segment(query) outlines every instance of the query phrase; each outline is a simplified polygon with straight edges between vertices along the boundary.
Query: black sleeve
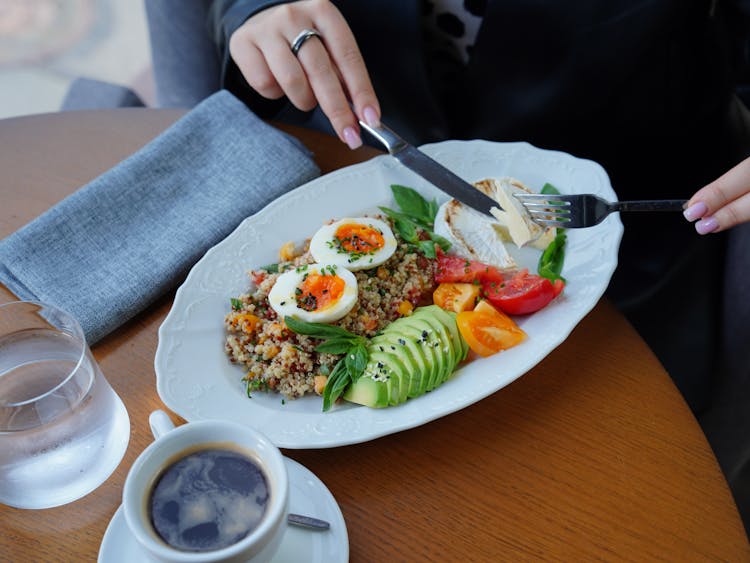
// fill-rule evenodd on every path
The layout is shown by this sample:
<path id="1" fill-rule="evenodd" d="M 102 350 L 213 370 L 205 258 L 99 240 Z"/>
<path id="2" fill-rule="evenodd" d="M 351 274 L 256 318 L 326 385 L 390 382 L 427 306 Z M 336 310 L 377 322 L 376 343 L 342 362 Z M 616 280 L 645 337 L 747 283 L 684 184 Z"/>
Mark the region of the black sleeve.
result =
<path id="1" fill-rule="evenodd" d="M 270 100 L 263 97 L 256 92 L 249 86 L 231 57 L 229 50 L 229 40 L 232 34 L 248 19 L 257 13 L 265 9 L 292 0 L 213 0 L 209 10 L 208 33 L 216 46 L 221 62 L 221 85 L 243 101 L 257 114 L 263 118 L 270 118 L 277 114 L 286 103 L 286 99 Z"/>

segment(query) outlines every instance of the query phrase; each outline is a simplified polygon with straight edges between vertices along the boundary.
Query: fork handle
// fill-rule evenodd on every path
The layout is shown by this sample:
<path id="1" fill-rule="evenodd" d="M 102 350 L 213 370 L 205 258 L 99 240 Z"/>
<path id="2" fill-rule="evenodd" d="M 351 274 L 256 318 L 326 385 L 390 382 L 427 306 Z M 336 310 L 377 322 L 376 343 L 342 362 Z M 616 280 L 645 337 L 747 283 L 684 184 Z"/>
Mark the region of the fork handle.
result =
<path id="1" fill-rule="evenodd" d="M 616 211 L 682 211 L 688 200 L 681 199 L 679 200 L 640 200 L 615 202 L 614 205 Z"/>

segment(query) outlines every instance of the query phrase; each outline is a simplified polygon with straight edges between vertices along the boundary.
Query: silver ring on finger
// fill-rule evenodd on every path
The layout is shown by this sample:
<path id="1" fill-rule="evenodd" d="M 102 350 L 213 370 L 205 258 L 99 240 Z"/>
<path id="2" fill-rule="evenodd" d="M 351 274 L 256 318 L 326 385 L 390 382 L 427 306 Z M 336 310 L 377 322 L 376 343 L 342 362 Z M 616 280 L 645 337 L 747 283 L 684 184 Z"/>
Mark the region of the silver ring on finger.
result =
<path id="1" fill-rule="evenodd" d="M 294 39 L 291 43 L 291 50 L 295 57 L 297 56 L 300 49 L 305 42 L 312 37 L 317 37 L 322 41 L 322 36 L 317 30 L 313 28 L 303 29 Z"/>

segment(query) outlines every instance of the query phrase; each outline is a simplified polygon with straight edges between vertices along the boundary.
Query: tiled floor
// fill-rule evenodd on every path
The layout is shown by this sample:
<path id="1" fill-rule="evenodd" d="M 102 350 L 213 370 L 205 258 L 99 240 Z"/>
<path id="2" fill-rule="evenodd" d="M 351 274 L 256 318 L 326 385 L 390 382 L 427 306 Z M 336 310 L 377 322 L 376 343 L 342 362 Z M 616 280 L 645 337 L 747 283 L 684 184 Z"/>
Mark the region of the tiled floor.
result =
<path id="1" fill-rule="evenodd" d="M 0 0 L 0 118 L 37 113 L 58 111 L 71 81 L 79 75 L 133 87 L 147 103 L 152 97 L 149 78 L 150 50 L 144 8 L 141 0 Z"/>

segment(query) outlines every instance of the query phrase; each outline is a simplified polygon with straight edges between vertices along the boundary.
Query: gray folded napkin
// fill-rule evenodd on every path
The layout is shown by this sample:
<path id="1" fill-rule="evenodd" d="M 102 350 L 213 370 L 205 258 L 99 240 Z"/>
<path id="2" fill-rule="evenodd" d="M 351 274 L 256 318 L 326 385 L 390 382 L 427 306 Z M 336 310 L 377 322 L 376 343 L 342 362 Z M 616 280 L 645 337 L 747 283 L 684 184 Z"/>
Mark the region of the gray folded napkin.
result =
<path id="1" fill-rule="evenodd" d="M 229 92 L 221 91 L 208 98 L 143 148 L 0 242 L 0 280 L 21 299 L 45 301 L 66 310 L 78 318 L 91 344 L 131 318 L 184 279 L 189 269 L 208 249 L 228 235 L 243 220 L 282 194 L 320 175 L 309 153 L 299 142 L 260 120 Z"/>

